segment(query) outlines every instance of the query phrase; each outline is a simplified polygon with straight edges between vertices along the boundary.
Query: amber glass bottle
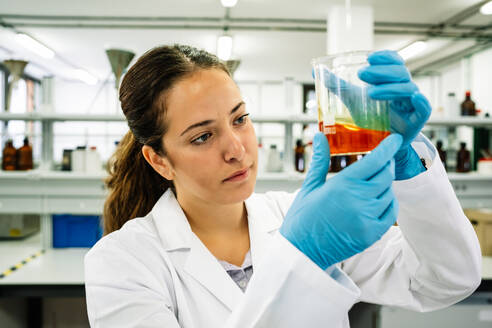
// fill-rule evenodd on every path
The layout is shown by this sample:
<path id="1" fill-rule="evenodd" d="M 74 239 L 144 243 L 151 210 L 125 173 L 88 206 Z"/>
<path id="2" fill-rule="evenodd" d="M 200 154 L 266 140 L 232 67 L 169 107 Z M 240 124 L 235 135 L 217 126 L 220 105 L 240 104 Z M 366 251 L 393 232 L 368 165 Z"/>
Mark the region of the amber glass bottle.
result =
<path id="1" fill-rule="evenodd" d="M 32 147 L 30 146 L 28 138 L 27 137 L 24 139 L 24 143 L 22 147 L 18 149 L 17 160 L 17 169 L 20 170 L 30 170 L 34 167 L 33 166 Z"/>
<path id="2" fill-rule="evenodd" d="M 475 116 L 476 114 L 475 104 L 471 99 L 471 92 L 466 90 L 465 99 L 461 104 L 461 115 L 464 116 Z"/>
<path id="3" fill-rule="evenodd" d="M 469 172 L 471 168 L 470 151 L 469 152 L 466 148 L 466 143 L 461 141 L 460 145 L 460 149 L 457 154 L 457 162 L 456 171 L 459 172 L 463 173 L 465 172 Z"/>
<path id="4" fill-rule="evenodd" d="M 438 151 L 439 155 L 440 158 L 446 170 L 447 170 L 447 152 L 442 148 L 443 146 L 443 142 L 440 140 L 438 140 L 436 144 L 436 147 Z"/>
<path id="5" fill-rule="evenodd" d="M 304 172 L 305 170 L 305 149 L 302 143 L 302 140 L 298 139 L 296 142 L 295 155 L 295 167 L 296 171 L 300 172 Z"/>
<path id="6" fill-rule="evenodd" d="M 16 169 L 17 149 L 13 146 L 13 142 L 10 138 L 6 143 L 3 151 L 2 164 L 2 168 L 3 170 L 12 171 Z"/>

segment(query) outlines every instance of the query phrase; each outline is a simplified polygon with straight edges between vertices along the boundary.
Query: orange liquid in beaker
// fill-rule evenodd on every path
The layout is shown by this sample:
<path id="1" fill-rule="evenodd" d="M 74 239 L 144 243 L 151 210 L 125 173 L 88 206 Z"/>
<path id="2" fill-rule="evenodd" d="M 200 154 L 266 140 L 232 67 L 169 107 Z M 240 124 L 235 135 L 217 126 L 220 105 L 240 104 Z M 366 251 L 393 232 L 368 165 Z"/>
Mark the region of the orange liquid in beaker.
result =
<path id="1" fill-rule="evenodd" d="M 365 129 L 353 125 L 341 124 L 337 123 L 333 126 L 324 126 L 324 133 L 328 140 L 330 147 L 330 153 L 334 155 L 361 154 L 369 152 L 375 148 L 384 138 L 391 133 L 388 131 L 384 131 Z"/>

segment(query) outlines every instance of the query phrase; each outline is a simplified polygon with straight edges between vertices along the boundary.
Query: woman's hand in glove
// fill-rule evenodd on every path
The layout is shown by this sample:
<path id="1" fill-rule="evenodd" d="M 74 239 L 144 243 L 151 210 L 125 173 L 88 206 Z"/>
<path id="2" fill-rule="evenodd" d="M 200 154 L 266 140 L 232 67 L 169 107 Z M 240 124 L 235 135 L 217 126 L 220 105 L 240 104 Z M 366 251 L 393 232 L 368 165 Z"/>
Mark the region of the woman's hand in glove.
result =
<path id="1" fill-rule="evenodd" d="M 280 229 L 280 233 L 296 247 L 324 270 L 330 266 L 363 251 L 381 238 L 384 233 L 395 223 L 398 211 L 398 204 L 392 189 L 392 183 L 394 179 L 394 164 L 393 157 L 400 147 L 402 142 L 402 137 L 396 133 L 387 137 L 377 148 L 360 160 L 346 168 L 332 178 L 326 180 L 330 161 L 330 154 L 329 147 L 326 137 L 320 133 L 316 133 L 314 140 L 314 152 L 311 166 L 301 189 L 290 208 Z"/>

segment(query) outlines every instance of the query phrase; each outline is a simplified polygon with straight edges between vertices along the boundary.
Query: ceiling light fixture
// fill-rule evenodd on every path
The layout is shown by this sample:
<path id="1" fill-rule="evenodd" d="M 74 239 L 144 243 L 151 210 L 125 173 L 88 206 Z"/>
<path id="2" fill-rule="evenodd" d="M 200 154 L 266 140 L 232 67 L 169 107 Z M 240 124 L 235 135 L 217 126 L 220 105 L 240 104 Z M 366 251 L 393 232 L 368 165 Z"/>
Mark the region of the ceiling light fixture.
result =
<path id="1" fill-rule="evenodd" d="M 398 52 L 403 59 L 406 60 L 410 58 L 415 56 L 423 51 L 427 48 L 427 42 L 423 41 L 418 41 L 414 42 L 402 49 Z"/>
<path id="2" fill-rule="evenodd" d="M 483 15 L 492 15 L 492 1 L 490 1 L 481 6 L 480 11 Z"/>
<path id="3" fill-rule="evenodd" d="M 233 41 L 232 36 L 225 34 L 220 36 L 219 36 L 217 40 L 217 55 L 220 59 L 225 61 L 230 59 L 232 55 Z"/>
<path id="4" fill-rule="evenodd" d="M 74 69 L 71 73 L 71 77 L 73 77 L 85 83 L 90 85 L 94 85 L 97 84 L 98 80 L 97 78 L 88 72 L 82 69 Z"/>
<path id="5" fill-rule="evenodd" d="M 55 52 L 43 44 L 28 35 L 24 33 L 17 33 L 16 36 L 17 41 L 23 46 L 27 49 L 40 56 L 47 59 L 51 59 L 55 57 Z"/>
<path id="6" fill-rule="evenodd" d="M 236 5 L 238 0 L 221 0 L 221 3 L 224 7 L 229 8 L 234 7 Z"/>

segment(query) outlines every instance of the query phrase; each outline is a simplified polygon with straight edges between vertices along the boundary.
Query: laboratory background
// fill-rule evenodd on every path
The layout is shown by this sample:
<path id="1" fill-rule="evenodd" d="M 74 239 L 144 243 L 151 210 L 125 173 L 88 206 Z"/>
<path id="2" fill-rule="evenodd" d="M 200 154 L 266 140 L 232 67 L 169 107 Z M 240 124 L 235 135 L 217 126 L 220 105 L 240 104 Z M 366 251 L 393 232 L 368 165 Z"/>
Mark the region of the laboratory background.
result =
<path id="1" fill-rule="evenodd" d="M 313 58 L 347 51 L 391 49 L 400 52 L 418 86 L 431 103 L 433 111 L 423 131 L 436 147 L 460 202 L 477 233 L 483 256 L 482 284 L 469 298 L 448 308 L 430 313 L 418 313 L 391 307 L 359 303 L 350 312 L 351 327 L 492 327 L 492 117 L 492 1 L 460 0 L 303 0 L 164 0 L 120 1 L 0 0 L 0 142 L 2 166 L 0 173 L 0 327 L 88 327 L 84 290 L 83 257 L 101 236 L 100 218 L 106 193 L 104 182 L 108 160 L 128 128 L 121 111 L 117 91 L 124 72 L 147 50 L 158 45 L 179 43 L 191 45 L 216 54 L 225 61 L 242 93 L 256 130 L 259 150 L 259 169 L 256 191 L 278 190 L 293 191 L 300 187 L 310 164 L 313 136 L 318 129 L 317 104 L 311 62 Z M 331 175 L 350 164 L 350 157 L 339 156 L 331 165 Z"/>

